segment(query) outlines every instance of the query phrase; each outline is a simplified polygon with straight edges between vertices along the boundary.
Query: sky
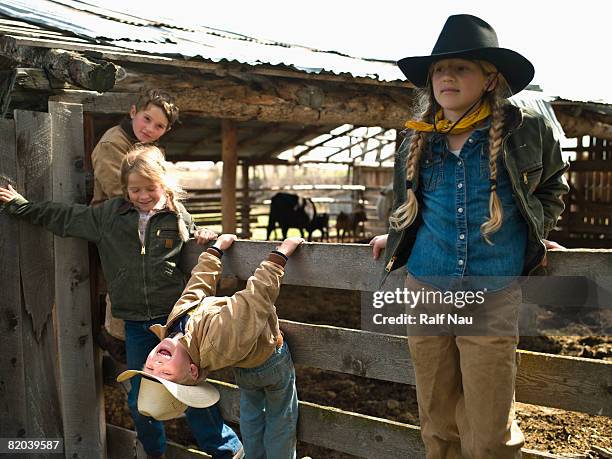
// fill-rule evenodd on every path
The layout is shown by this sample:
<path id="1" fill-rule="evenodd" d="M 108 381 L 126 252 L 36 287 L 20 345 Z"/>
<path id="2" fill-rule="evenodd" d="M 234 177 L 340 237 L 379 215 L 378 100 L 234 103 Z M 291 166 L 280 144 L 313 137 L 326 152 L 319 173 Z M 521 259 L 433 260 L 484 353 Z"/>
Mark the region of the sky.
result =
<path id="1" fill-rule="evenodd" d="M 104 6 L 126 12 L 131 10 L 144 16 L 154 15 L 168 18 L 184 24 L 197 24 L 260 38 L 342 52 L 353 56 L 397 60 L 403 57 L 429 54 L 447 17 L 452 14 L 467 13 L 479 16 L 493 26 L 497 33 L 501 46 L 515 50 L 527 57 L 535 65 L 536 73 L 532 83 L 537 84 L 548 94 L 572 99 L 599 100 L 612 104 L 612 68 L 609 14 L 611 4 L 606 0 L 557 1 L 541 0 L 516 0 L 503 2 L 492 0 L 449 1 L 441 0 L 416 2 L 383 0 L 367 1 L 323 0 L 293 1 L 261 0 L 257 1 L 231 0 L 209 2 L 186 0 L 163 1 L 155 0 L 105 0 Z"/>

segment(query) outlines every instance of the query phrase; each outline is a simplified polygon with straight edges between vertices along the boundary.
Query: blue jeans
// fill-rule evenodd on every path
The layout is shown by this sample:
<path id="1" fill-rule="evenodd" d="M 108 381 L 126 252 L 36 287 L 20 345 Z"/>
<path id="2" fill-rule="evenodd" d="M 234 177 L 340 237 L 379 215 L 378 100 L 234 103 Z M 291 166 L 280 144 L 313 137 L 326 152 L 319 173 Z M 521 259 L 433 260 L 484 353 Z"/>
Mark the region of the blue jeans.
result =
<path id="1" fill-rule="evenodd" d="M 235 379 L 240 389 L 240 427 L 245 451 L 247 459 L 292 459 L 296 457 L 296 432 L 298 416 L 298 402 L 295 381 L 295 371 L 288 346 L 285 342 L 282 347 L 276 350 L 266 362 L 256 368 L 234 368 Z"/>
<path id="2" fill-rule="evenodd" d="M 224 422 L 217 404 L 207 408 L 188 408 L 185 413 L 192 433 L 201 449 L 216 459 L 229 459 L 242 447 L 241 443 L 234 431 L 228 426 Z M 135 426 L 138 437 L 148 455 L 160 455 L 164 453 L 166 448 L 166 438 L 163 423 L 150 417 L 144 416 L 138 412 L 137 403 L 141 376 L 131 378 L 131 389 L 128 395 L 128 403 Z M 148 330 L 152 324 L 165 323 L 166 317 L 146 321 L 125 321 L 126 348 L 128 369 L 142 370 L 149 352 L 159 343 L 158 337 Z"/>

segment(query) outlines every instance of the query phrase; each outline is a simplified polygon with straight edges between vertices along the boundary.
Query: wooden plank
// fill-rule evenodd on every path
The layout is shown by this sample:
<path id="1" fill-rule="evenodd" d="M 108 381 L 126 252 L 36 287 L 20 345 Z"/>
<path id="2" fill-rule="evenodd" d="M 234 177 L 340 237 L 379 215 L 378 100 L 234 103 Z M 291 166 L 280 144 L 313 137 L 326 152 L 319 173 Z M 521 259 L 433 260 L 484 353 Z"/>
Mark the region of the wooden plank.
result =
<path id="1" fill-rule="evenodd" d="M 66 456 L 73 458 L 105 458 L 104 414 L 101 385 L 96 394 L 96 384 L 91 323 L 88 247 L 85 241 L 72 238 L 55 237 L 55 284 L 57 312 L 60 379 L 61 383 L 60 402 L 62 409 Z M 53 201 L 66 203 L 85 202 L 85 184 L 83 171 L 84 149 L 82 106 L 51 102 L 48 107 L 51 120 L 53 167 Z"/>
<path id="2" fill-rule="evenodd" d="M 222 119 L 222 162 L 223 162 L 221 199 L 222 209 L 222 222 L 223 232 L 228 233 L 236 233 L 236 188 L 237 154 L 237 126 L 232 120 Z"/>
<path id="3" fill-rule="evenodd" d="M 0 215 L 0 279 L 2 279 L 2 294 L 0 298 L 0 350 L 0 366 L 3 370 L 0 374 L 0 412 L 11 415 L 0 415 L 0 438 L 25 437 L 26 417 L 25 359 L 22 339 L 23 327 L 21 286 L 19 272 L 19 230 L 17 221 L 5 215 Z M 9 183 L 17 187 L 17 168 L 14 120 L 2 120 L 0 122 L 0 185 L 5 186 Z"/>
<path id="4" fill-rule="evenodd" d="M 299 401 L 298 439 L 305 442 L 361 457 L 372 458 L 387 457 L 391 458 L 408 457 L 414 459 L 426 457 L 420 434 L 420 428 L 412 425 L 345 411 L 308 402 Z M 237 386 L 220 381 L 210 380 L 221 392 L 220 408 L 225 419 L 234 422 L 239 422 L 239 391 Z M 557 459 L 563 457 L 531 449 L 522 449 L 525 459 L 540 458 Z"/>
<path id="5" fill-rule="evenodd" d="M 108 459 L 124 459 L 143 457 L 140 444 L 137 439 L 136 432 L 120 427 L 109 424 L 107 424 L 106 435 L 108 447 Z M 165 459 L 202 459 L 212 457 L 201 451 L 188 448 L 168 440 L 165 455 Z"/>
<path id="6" fill-rule="evenodd" d="M 526 351 L 519 351 L 519 366 L 516 385 L 516 399 L 520 402 L 553 407 L 573 411 L 578 411 L 600 416 L 612 416 L 612 362 L 608 361 L 555 355 Z"/>
<path id="7" fill-rule="evenodd" d="M 56 378 L 56 350 L 51 313 L 54 302 L 54 287 L 53 238 L 52 234 L 41 228 L 33 226 L 25 221 L 19 221 L 19 269 L 23 291 L 24 307 L 22 311 L 23 341 L 23 352 L 29 361 L 25 368 L 26 410 L 27 423 L 25 437 L 54 438 L 62 437 L 61 428 L 61 413 L 58 401 L 58 392 Z M 18 190 L 34 202 L 51 199 L 51 162 L 50 119 L 48 114 L 34 112 L 14 111 L 16 133 Z"/>
<path id="8" fill-rule="evenodd" d="M 305 244 L 299 248 L 288 263 L 283 282 L 292 285 L 311 286 L 340 289 L 359 290 L 371 292 L 377 290 L 384 265 L 383 259 L 373 261 L 371 254 L 371 247 L 363 244 L 326 244 L 313 242 Z M 598 249 L 569 249 L 548 251 L 548 274 L 556 276 L 584 276 L 592 278 L 612 276 L 612 250 Z M 278 244 L 273 242 L 259 241 L 237 241 L 224 257 L 224 275 L 247 279 L 259 264 Z M 190 241 L 184 250 L 183 265 L 187 273 L 196 264 L 199 254 L 205 249 Z M 400 268 L 391 273 L 384 286 L 389 289 L 404 288 L 404 274 Z M 339 275 L 338 266 L 348 267 Z M 333 260 L 333 263 L 322 263 L 321 260 Z M 529 304 L 529 296 L 523 299 Z"/>
<path id="9" fill-rule="evenodd" d="M 307 366 L 381 380 L 410 384 L 415 385 L 414 373 L 405 337 L 368 332 L 323 325 L 313 325 L 281 320 L 281 326 L 291 350 L 292 357 L 295 363 Z"/>
<path id="10" fill-rule="evenodd" d="M 299 401 L 298 440 L 362 457 L 402 457 L 419 458 L 424 457 L 424 448 L 420 436 L 420 429 L 415 426 L 345 411 L 331 407 L 326 407 L 312 403 Z M 210 380 L 221 392 L 220 408 L 225 419 L 234 422 L 239 422 L 239 394 L 237 386 L 219 381 Z"/>
<path id="11" fill-rule="evenodd" d="M 305 324 L 282 320 L 281 328 L 285 333 L 296 364 L 377 379 L 414 385 L 415 381 L 407 344 L 407 338 L 329 326 Z M 612 416 L 612 362 L 590 359 L 552 355 L 518 350 L 520 364 L 518 370 L 516 395 L 517 401 L 598 415 Z"/>

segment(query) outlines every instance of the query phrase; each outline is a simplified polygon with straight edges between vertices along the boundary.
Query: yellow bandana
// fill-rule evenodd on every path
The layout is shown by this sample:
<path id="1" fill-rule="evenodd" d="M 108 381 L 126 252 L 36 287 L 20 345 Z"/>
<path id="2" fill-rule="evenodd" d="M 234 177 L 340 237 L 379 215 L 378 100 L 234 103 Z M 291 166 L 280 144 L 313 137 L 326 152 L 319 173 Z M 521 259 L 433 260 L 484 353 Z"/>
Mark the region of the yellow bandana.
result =
<path id="1" fill-rule="evenodd" d="M 436 113 L 435 120 L 435 130 L 434 125 L 423 121 L 409 120 L 406 122 L 405 127 L 414 130 L 424 132 L 434 132 L 447 133 L 452 129 L 452 134 L 461 134 L 473 130 L 475 126 L 492 114 L 489 104 L 487 102 L 483 102 L 483 104 L 475 111 L 462 119 L 453 127 L 453 122 L 443 118 L 443 110 L 441 109 Z"/>

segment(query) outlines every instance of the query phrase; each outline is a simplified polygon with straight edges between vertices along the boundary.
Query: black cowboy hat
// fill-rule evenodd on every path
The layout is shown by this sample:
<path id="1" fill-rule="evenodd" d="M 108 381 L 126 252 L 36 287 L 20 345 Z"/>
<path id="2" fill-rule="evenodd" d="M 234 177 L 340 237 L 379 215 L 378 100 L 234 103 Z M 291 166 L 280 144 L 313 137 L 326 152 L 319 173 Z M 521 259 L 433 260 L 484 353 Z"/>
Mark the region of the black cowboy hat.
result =
<path id="1" fill-rule="evenodd" d="M 426 56 L 409 57 L 399 60 L 397 64 L 406 77 L 417 87 L 424 87 L 427 83 L 431 64 L 442 59 L 461 58 L 471 60 L 481 60 L 489 62 L 494 65 L 507 81 L 513 94 L 517 93 L 526 87 L 534 76 L 534 67 L 527 59 L 517 52 L 499 47 L 497 35 L 492 27 L 480 18 L 470 15 L 462 14 L 450 16 L 447 20 L 430 55 Z"/>

